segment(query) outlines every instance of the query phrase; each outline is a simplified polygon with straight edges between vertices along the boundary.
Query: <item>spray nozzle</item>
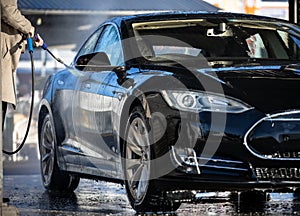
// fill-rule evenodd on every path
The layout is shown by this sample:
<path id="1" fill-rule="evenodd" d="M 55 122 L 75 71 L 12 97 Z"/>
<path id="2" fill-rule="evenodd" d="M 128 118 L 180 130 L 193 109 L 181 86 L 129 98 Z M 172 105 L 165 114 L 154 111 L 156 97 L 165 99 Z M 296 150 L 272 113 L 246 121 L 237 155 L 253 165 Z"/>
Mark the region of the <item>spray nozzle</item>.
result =
<path id="1" fill-rule="evenodd" d="M 68 68 L 73 75 L 77 76 L 81 76 L 82 74 L 78 72 L 71 67 L 64 63 L 63 60 L 62 60 L 54 55 L 48 48 L 45 42 L 42 43 L 44 44 L 40 47 L 42 48 L 48 52 L 56 61 L 62 64 L 67 68 Z M 40 38 L 38 34 L 35 34 L 33 38 L 36 42 L 40 42 Z"/>

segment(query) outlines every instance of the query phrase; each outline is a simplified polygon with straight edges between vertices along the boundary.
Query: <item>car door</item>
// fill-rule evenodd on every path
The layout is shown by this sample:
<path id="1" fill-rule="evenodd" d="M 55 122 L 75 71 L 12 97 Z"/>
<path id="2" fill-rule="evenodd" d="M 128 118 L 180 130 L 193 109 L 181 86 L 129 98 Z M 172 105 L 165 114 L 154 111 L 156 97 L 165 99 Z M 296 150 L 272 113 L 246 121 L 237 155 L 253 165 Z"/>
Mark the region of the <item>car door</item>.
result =
<path id="1" fill-rule="evenodd" d="M 71 72 L 69 77 L 66 79 L 63 77 L 57 81 L 58 85 L 63 86 L 68 90 L 62 91 L 64 92 L 62 102 L 57 105 L 61 107 L 57 110 L 64 110 L 65 113 L 62 113 L 62 118 L 66 127 L 66 137 L 65 141 L 63 145 L 63 151 L 64 158 L 66 163 L 71 164 L 78 166 L 82 166 L 85 160 L 83 156 L 84 151 L 85 147 L 86 127 L 88 124 L 85 120 L 87 115 L 84 109 L 85 99 L 86 99 L 85 95 L 88 95 L 91 91 L 88 87 L 88 82 L 91 73 L 87 71 L 82 71 L 80 76 L 75 75 Z M 103 29 L 104 28 L 100 28 L 94 32 L 84 44 L 79 51 L 75 59 L 76 60 L 79 56 L 93 52 L 97 41 Z"/>
<path id="2" fill-rule="evenodd" d="M 72 123 L 74 131 L 75 148 L 81 152 L 77 155 L 80 166 L 82 166 L 82 171 L 88 174 L 92 174 L 110 177 L 114 175 L 114 165 L 113 167 L 107 164 L 107 158 L 100 147 L 104 145 L 101 133 L 103 129 L 100 123 L 102 120 L 104 81 L 109 72 L 105 71 L 89 71 L 83 70 L 76 83 L 72 105 Z M 95 48 L 100 37 L 105 33 L 105 27 L 100 27 L 87 41 L 80 50 L 75 58 L 76 59 L 83 55 L 90 54 L 95 52 Z"/>
<path id="3" fill-rule="evenodd" d="M 102 71 L 101 74 L 105 75 L 105 79 L 103 79 L 102 88 L 103 86 L 102 92 L 103 92 L 101 113 L 99 117 L 98 127 L 101 128 L 101 135 L 102 145 L 96 145 L 95 148 L 100 148 L 102 153 L 106 158 L 106 165 L 116 172 L 116 162 L 118 151 L 116 147 L 116 142 L 113 129 L 115 123 L 113 120 L 113 110 L 115 109 L 113 101 L 115 95 L 114 92 L 115 88 L 110 81 L 112 76 L 116 74 L 112 71 Z M 124 65 L 122 46 L 121 41 L 117 27 L 112 24 L 105 26 L 103 33 L 99 39 L 95 48 L 95 52 L 104 52 L 108 57 L 112 66 L 119 66 Z M 96 76 L 96 74 L 92 76 Z"/>
<path id="4" fill-rule="evenodd" d="M 85 140 L 81 140 L 84 145 L 82 147 L 83 153 L 89 157 L 82 156 L 82 162 L 84 159 L 84 166 L 90 169 L 96 169 L 102 176 L 111 177 L 115 177 L 116 173 L 115 155 L 114 140 L 112 134 L 113 122 L 111 117 L 113 108 L 112 104 L 113 90 L 109 84 L 110 77 L 115 74 L 110 70 L 100 70 L 96 71 L 88 71 L 88 78 L 83 82 L 80 93 L 82 96 L 80 100 L 81 105 L 80 108 L 80 113 L 83 117 L 81 121 L 82 128 L 81 129 L 82 132 L 81 137 Z M 105 25 L 93 51 L 94 53 L 103 52 L 107 55 L 112 65 L 122 65 L 122 52 L 120 38 L 117 29 L 114 25 Z"/>

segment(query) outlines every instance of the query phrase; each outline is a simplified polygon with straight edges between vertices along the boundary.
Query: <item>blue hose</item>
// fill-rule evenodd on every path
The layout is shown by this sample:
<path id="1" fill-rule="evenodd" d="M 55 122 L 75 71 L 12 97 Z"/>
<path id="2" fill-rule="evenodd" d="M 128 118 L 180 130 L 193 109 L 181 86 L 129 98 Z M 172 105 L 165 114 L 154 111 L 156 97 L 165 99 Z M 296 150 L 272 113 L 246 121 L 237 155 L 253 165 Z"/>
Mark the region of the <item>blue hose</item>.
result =
<path id="1" fill-rule="evenodd" d="M 32 78 L 31 87 L 32 93 L 31 98 L 31 102 L 29 114 L 29 118 L 28 120 L 25 134 L 21 143 L 17 148 L 16 150 L 11 152 L 9 151 L 2 150 L 2 152 L 8 155 L 12 155 L 18 153 L 23 147 L 24 146 L 29 133 L 31 122 L 31 121 L 33 117 L 34 99 L 34 87 L 35 83 L 34 74 L 35 70 L 34 66 L 33 53 L 33 42 L 32 38 L 28 37 L 27 40 L 28 51 L 29 51 L 31 62 L 31 74 Z"/>

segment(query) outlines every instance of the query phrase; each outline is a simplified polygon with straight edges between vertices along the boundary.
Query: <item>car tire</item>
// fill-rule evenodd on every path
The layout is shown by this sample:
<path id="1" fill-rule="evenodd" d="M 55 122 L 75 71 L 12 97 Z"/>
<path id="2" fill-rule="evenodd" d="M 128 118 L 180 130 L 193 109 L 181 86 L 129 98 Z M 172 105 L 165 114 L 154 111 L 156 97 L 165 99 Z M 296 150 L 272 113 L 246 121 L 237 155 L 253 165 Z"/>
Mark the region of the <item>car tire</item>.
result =
<path id="1" fill-rule="evenodd" d="M 43 119 L 41 129 L 39 135 L 40 164 L 41 168 L 41 172 L 43 184 L 46 189 L 52 191 L 73 192 L 77 188 L 79 184 L 80 178 L 76 176 L 73 176 L 67 173 L 60 170 L 57 163 L 57 157 L 56 153 L 57 141 L 53 120 L 48 113 Z"/>
<path id="2" fill-rule="evenodd" d="M 155 151 L 153 145 L 151 145 L 151 134 L 149 128 L 149 123 L 145 116 L 143 109 L 140 107 L 135 107 L 131 113 L 126 126 L 125 141 L 124 147 L 122 153 L 122 161 L 124 173 L 126 190 L 129 201 L 134 210 L 139 213 L 150 212 L 174 212 L 180 207 L 181 203 L 179 202 L 174 202 L 171 200 L 166 198 L 164 191 L 160 190 L 155 179 L 152 179 L 151 172 L 153 173 L 153 168 L 151 165 L 151 160 L 155 158 Z"/>

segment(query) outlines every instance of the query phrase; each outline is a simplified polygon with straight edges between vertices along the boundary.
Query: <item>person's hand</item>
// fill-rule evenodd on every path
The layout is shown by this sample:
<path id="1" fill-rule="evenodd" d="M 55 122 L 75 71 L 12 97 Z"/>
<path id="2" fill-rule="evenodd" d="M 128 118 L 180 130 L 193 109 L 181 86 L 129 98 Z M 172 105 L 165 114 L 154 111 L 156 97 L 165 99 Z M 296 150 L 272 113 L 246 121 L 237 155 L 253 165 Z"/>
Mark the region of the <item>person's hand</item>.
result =
<path id="1" fill-rule="evenodd" d="M 44 43 L 44 42 L 40 35 L 38 34 L 36 34 L 37 38 L 35 41 L 36 48 L 37 47 L 39 47 L 43 45 Z"/>
<path id="2" fill-rule="evenodd" d="M 29 36 L 31 37 L 34 37 L 35 32 L 35 28 L 33 27 L 32 26 L 29 32 Z"/>

